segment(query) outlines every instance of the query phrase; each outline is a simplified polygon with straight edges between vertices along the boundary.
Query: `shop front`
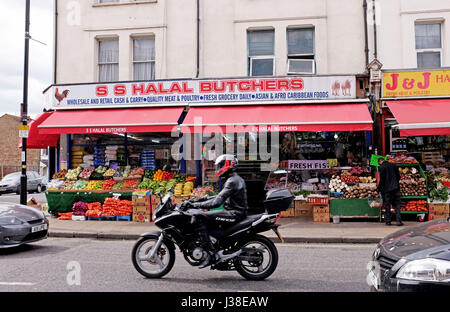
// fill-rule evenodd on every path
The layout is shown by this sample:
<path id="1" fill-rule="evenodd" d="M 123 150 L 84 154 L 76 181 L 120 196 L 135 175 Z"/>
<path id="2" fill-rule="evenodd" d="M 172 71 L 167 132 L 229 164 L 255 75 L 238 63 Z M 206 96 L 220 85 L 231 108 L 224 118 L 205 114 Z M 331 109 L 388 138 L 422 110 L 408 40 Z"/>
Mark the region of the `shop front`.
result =
<path id="1" fill-rule="evenodd" d="M 383 155 L 391 155 L 393 161 L 405 172 L 404 179 L 410 181 L 415 179 L 410 179 L 412 172 L 420 174 L 420 179 L 426 179 L 426 191 L 422 193 L 416 198 L 408 193 L 410 186 L 406 183 L 403 195 L 403 214 L 420 215 L 419 220 L 439 218 L 443 216 L 448 216 L 448 191 L 446 187 L 450 186 L 450 89 L 450 70 L 443 70 L 415 71 L 389 71 L 383 72 L 383 79 L 382 110 L 377 122 L 381 125 L 381 133 L 380 137 Z M 411 169 L 408 174 L 406 165 Z"/>
<path id="2" fill-rule="evenodd" d="M 212 195 L 221 189 L 223 182 L 214 175 L 214 159 L 220 152 L 234 153 L 240 161 L 239 172 L 246 181 L 251 212 L 262 212 L 266 191 L 279 187 L 288 187 L 296 197 L 295 206 L 282 216 L 313 217 L 314 208 L 328 210 L 328 217 L 321 220 L 328 222 L 335 215 L 343 217 L 380 217 L 373 168 L 369 166 L 372 142 L 372 119 L 367 107 L 368 100 L 356 96 L 356 76 L 319 76 L 315 77 L 291 77 L 164 81 L 66 85 L 53 86 L 47 90 L 46 95 L 54 110 L 38 125 L 39 135 L 61 135 L 67 137 L 67 167 L 58 171 L 49 183 L 47 194 L 50 211 L 57 213 L 75 213 L 72 209 L 76 203 L 85 202 L 96 208 L 97 204 L 110 206 L 112 197 L 118 206 L 121 200 L 133 200 L 133 193 L 154 194 L 174 187 L 177 202 L 193 196 Z M 95 215 L 95 212 L 85 212 L 83 216 Z M 313 203 L 327 203 L 319 207 Z M 151 200 L 156 203 L 156 195 Z"/>

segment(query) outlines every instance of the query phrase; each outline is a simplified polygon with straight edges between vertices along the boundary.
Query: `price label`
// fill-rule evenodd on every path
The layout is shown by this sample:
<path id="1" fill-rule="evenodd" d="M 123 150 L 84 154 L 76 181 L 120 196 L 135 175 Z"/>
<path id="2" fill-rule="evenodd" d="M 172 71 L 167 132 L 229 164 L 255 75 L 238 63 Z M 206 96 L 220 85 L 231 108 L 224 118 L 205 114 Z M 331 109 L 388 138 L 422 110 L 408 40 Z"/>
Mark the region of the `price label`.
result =
<path id="1" fill-rule="evenodd" d="M 337 167 L 338 165 L 338 160 L 336 159 L 327 159 L 326 162 L 329 167 Z"/>

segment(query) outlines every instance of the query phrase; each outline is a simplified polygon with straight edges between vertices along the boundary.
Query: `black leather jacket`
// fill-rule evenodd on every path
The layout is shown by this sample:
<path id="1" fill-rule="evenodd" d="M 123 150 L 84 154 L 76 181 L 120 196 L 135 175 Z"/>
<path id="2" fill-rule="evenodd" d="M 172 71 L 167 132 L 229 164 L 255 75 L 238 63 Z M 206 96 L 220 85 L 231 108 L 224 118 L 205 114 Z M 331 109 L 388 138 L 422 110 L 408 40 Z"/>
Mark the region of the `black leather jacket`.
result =
<path id="1" fill-rule="evenodd" d="M 380 182 L 378 186 L 379 191 L 383 193 L 387 193 L 395 190 L 399 190 L 400 188 L 399 182 L 400 178 L 398 167 L 386 161 L 384 161 L 379 168 L 380 178 Z"/>
<path id="2" fill-rule="evenodd" d="M 210 209 L 217 208 L 222 205 L 223 205 L 226 210 L 232 210 L 238 213 L 243 216 L 246 216 L 248 207 L 247 199 L 247 195 L 245 182 L 237 173 L 233 173 L 226 181 L 224 186 L 222 190 L 218 195 L 207 198 L 206 201 L 200 202 L 195 203 L 195 208 L 206 209 Z"/>

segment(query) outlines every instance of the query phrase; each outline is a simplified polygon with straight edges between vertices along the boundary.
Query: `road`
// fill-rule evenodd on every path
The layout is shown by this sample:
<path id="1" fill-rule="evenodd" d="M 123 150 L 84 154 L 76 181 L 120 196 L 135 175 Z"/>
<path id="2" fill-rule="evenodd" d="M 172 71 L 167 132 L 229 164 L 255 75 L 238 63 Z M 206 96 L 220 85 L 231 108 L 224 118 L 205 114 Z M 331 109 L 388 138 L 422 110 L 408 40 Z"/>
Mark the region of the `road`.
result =
<path id="1" fill-rule="evenodd" d="M 32 292 L 36 291 L 51 292 L 75 292 L 79 291 L 92 292 L 112 291 L 123 292 L 139 292 L 143 291 L 154 292 L 233 292 L 237 291 L 314 292 L 365 292 L 370 290 L 366 280 L 367 272 L 366 267 L 375 245 L 333 245 L 277 244 L 280 258 L 278 268 L 270 278 L 261 282 L 247 281 L 235 272 L 223 272 L 194 268 L 187 264 L 181 254 L 177 252 L 175 265 L 171 272 L 162 279 L 154 280 L 144 278 L 135 270 L 131 262 L 131 252 L 134 242 L 118 240 L 114 241 L 83 239 L 47 238 L 49 239 L 21 247 L 15 250 L 0 250 L 0 292 Z"/>
<path id="2" fill-rule="evenodd" d="M 0 202 L 10 202 L 19 204 L 20 202 L 20 195 L 16 195 L 15 193 L 10 193 L 6 194 L 2 194 L 0 197 Z M 45 192 L 40 192 L 42 193 L 31 193 L 27 194 L 27 199 L 33 197 L 42 204 L 47 202 L 45 194 Z"/>

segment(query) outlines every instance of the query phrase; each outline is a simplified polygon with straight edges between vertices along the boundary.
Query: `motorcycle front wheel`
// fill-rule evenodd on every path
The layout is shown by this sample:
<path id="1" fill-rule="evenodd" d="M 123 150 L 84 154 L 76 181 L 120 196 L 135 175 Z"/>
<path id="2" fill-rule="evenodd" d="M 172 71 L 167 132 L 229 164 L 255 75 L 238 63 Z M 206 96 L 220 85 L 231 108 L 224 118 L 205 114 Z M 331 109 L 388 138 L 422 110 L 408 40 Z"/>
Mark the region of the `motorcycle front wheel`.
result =
<path id="1" fill-rule="evenodd" d="M 139 273 L 148 278 L 160 278 L 170 272 L 175 262 L 175 253 L 174 249 L 169 247 L 163 240 L 160 247 L 155 253 L 153 257 L 148 257 L 151 251 L 158 241 L 159 238 L 156 234 L 151 236 L 141 237 L 135 244 L 132 251 L 132 261 L 135 268 Z"/>
<path id="2" fill-rule="evenodd" d="M 240 275 L 249 280 L 263 280 L 269 277 L 276 269 L 278 262 L 278 252 L 273 242 L 267 238 L 261 235 L 257 235 L 245 239 L 241 246 L 242 252 L 235 260 L 235 264 L 236 270 Z"/>

